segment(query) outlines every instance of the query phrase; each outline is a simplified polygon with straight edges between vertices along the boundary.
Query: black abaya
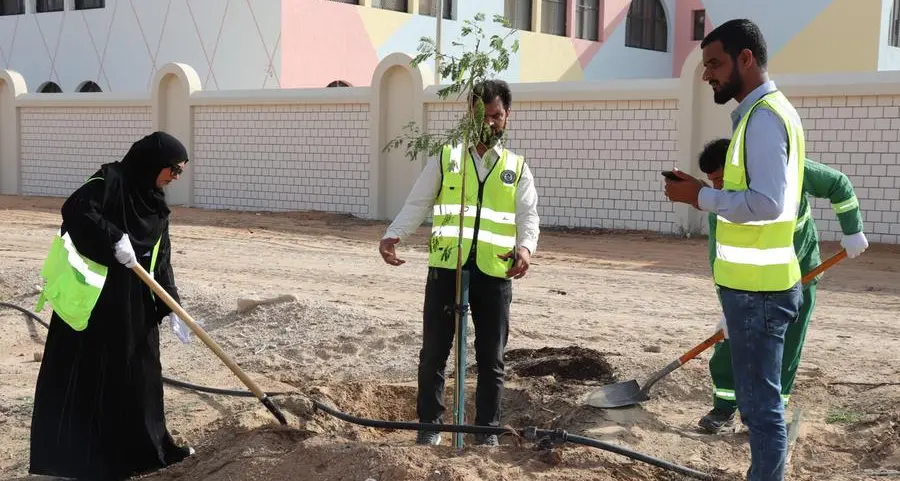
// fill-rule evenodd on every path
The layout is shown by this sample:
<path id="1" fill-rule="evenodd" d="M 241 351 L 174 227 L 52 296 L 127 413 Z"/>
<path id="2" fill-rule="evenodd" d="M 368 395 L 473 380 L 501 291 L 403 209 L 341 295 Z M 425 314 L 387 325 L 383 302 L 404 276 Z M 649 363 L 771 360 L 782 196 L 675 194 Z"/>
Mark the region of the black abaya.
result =
<path id="1" fill-rule="evenodd" d="M 151 250 L 158 238 L 161 242 L 154 274 L 157 281 L 175 300 L 179 299 L 170 262 L 170 245 L 168 229 L 168 210 L 161 192 L 155 186 L 156 176 L 162 169 L 188 159 L 178 140 L 156 133 L 137 142 L 122 162 L 104 165 L 95 176 L 102 178 L 87 182 L 69 197 L 62 208 L 63 230 L 69 233 L 76 248 L 83 255 L 108 267 L 107 279 L 85 330 L 75 331 L 54 313 L 51 320 L 36 389 L 31 431 L 31 473 L 98 481 L 119 480 L 179 462 L 188 455 L 188 448 L 176 446 L 166 427 L 159 347 L 159 323 L 170 311 L 132 271 L 115 260 L 113 247 L 124 232 L 129 234 L 139 263 L 149 271 Z"/>

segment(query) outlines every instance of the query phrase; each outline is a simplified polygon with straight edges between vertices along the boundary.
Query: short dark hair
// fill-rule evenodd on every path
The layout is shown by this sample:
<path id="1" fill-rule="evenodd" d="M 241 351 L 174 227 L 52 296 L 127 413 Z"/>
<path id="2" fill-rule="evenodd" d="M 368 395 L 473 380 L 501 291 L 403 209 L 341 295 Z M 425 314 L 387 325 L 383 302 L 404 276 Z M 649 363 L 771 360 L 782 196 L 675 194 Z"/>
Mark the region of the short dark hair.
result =
<path id="1" fill-rule="evenodd" d="M 502 80 L 496 79 L 489 79 L 481 82 L 474 87 L 472 93 L 472 105 L 474 106 L 476 99 L 481 98 L 485 104 L 492 102 L 499 96 L 503 105 L 505 110 L 510 110 L 512 98 L 508 83 Z"/>
<path id="2" fill-rule="evenodd" d="M 724 138 L 720 138 L 709 142 L 705 146 L 699 157 L 699 164 L 701 171 L 706 174 L 710 174 L 725 167 L 727 153 L 730 143 L 730 139 Z"/>
<path id="3" fill-rule="evenodd" d="M 766 42 L 758 26 L 749 19 L 734 19 L 721 24 L 704 37 L 701 43 L 701 49 L 718 40 L 722 42 L 724 50 L 734 60 L 742 50 L 749 49 L 753 54 L 759 66 L 765 69 L 768 59 Z"/>

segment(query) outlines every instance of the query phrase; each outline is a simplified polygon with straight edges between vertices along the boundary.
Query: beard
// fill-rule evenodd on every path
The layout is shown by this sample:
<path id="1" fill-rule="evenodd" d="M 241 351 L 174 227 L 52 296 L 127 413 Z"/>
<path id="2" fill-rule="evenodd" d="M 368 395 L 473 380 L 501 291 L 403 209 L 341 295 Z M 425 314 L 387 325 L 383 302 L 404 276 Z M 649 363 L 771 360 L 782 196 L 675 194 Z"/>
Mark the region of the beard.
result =
<path id="1" fill-rule="evenodd" d="M 717 91 L 714 90 L 714 101 L 718 104 L 725 104 L 735 97 L 741 90 L 743 86 L 742 81 L 736 69 L 735 69 L 727 82 L 721 86 L 721 88 Z"/>
<path id="2" fill-rule="evenodd" d="M 504 132 L 503 129 L 494 129 L 487 125 L 486 124 L 483 128 L 479 137 L 479 142 L 487 147 L 491 147 L 502 138 Z"/>

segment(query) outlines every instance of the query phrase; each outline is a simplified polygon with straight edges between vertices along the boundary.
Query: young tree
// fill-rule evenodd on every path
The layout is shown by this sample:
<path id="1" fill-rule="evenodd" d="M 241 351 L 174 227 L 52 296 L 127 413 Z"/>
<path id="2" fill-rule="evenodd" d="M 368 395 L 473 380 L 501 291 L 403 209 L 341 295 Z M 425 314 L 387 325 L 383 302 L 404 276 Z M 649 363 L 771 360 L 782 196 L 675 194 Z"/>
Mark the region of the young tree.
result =
<path id="1" fill-rule="evenodd" d="M 411 63 L 413 68 L 433 57 L 439 62 L 441 79 L 449 79 L 451 83 L 440 88 L 437 93 L 442 100 L 456 94 L 456 100 L 465 99 L 466 108 L 454 127 L 445 132 L 424 132 L 414 121 L 404 126 L 404 133 L 393 139 L 384 147 L 385 152 L 404 146 L 406 157 L 413 161 L 423 154 L 430 156 L 440 156 L 445 145 L 461 145 L 464 156 L 468 155 L 470 145 L 480 143 L 481 139 L 490 138 L 492 133 L 489 125 L 484 123 L 485 105 L 479 87 L 484 80 L 495 78 L 509 67 L 510 55 L 518 52 L 519 42 L 515 38 L 508 47 L 507 42 L 515 33 L 506 17 L 496 14 L 492 21 L 506 29 L 505 35 L 494 34 L 487 36 L 482 24 L 487 16 L 483 13 L 478 13 L 470 20 L 464 20 L 459 40 L 451 43 L 462 54 L 458 56 L 440 53 L 434 40 L 428 37 L 420 38 L 418 53 Z M 446 249 L 443 253 L 446 260 L 455 251 L 457 263 L 456 272 L 455 346 L 454 407 L 454 424 L 464 424 L 464 394 L 466 355 L 466 334 L 468 318 L 468 276 L 462 269 L 462 254 L 465 202 L 462 203 L 458 217 L 459 234 L 456 249 Z M 462 183 L 461 198 L 466 200 L 466 179 L 468 162 L 463 161 L 461 168 Z M 462 434 L 454 433 L 454 443 L 458 449 L 462 447 Z M 437 249 L 437 239 L 433 235 L 429 244 L 429 252 Z M 468 37 L 473 37 L 474 45 L 465 43 Z M 445 222 L 449 223 L 454 219 L 448 215 Z"/>

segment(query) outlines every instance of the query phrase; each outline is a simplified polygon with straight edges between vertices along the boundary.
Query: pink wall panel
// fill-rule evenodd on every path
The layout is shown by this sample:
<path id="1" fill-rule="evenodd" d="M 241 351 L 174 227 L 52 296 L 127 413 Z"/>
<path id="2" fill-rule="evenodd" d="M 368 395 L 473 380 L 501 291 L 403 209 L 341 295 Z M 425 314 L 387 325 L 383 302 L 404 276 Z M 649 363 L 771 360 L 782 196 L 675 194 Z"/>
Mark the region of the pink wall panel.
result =
<path id="1" fill-rule="evenodd" d="M 606 0 L 600 2 L 600 22 L 599 42 L 592 42 L 574 38 L 572 39 L 581 67 L 584 68 L 591 62 L 604 43 L 612 33 L 625 19 L 632 0 Z M 574 5 L 572 8 L 573 13 L 572 16 L 574 23 Z"/>
<path id="2" fill-rule="evenodd" d="M 322 87 L 335 80 L 342 80 L 354 85 L 365 86 L 370 84 L 372 74 L 378 63 L 378 57 L 357 10 L 362 7 L 323 0 L 297 0 L 282 2 L 282 71 L 281 88 Z"/>

